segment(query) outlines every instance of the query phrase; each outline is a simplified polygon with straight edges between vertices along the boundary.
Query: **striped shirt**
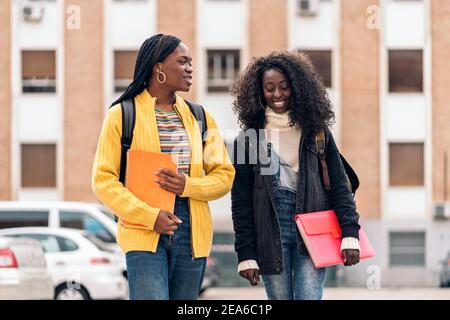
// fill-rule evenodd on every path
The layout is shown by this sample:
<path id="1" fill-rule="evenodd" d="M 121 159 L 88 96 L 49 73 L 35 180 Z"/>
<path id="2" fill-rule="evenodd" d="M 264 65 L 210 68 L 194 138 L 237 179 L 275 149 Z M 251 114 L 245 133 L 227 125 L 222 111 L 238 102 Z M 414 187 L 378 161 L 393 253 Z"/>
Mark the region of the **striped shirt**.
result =
<path id="1" fill-rule="evenodd" d="M 176 157 L 178 165 L 178 172 L 189 174 L 189 169 L 191 158 L 191 151 L 189 139 L 187 133 L 179 116 L 176 111 L 166 112 L 155 108 L 156 118 L 160 142 L 161 152 L 171 154 Z"/>

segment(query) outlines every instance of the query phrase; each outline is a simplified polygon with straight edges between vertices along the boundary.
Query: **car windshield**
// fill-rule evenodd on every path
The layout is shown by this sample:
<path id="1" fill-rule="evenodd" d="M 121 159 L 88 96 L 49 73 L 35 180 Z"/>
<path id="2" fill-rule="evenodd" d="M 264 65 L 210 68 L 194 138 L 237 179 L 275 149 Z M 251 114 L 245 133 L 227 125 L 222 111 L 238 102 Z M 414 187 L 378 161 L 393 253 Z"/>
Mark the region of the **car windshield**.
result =
<path id="1" fill-rule="evenodd" d="M 96 246 L 98 249 L 102 251 L 114 253 L 114 249 L 113 251 L 107 244 L 97 237 L 91 234 L 83 234 L 83 236 Z"/>

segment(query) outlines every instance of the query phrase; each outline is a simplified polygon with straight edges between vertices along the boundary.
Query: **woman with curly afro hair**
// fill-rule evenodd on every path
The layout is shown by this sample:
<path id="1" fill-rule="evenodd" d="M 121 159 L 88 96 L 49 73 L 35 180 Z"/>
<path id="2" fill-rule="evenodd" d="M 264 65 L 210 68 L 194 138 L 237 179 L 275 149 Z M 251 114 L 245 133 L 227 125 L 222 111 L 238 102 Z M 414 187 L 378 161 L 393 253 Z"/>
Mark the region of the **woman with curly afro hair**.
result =
<path id="1" fill-rule="evenodd" d="M 345 169 L 336 144 L 329 128 L 335 120 L 332 106 L 322 82 L 308 57 L 302 53 L 282 51 L 254 59 L 235 82 L 232 88 L 234 110 L 243 129 L 234 142 L 234 163 L 236 174 L 232 190 L 232 215 L 235 234 L 235 247 L 238 257 L 238 273 L 253 285 L 257 285 L 261 274 L 268 299 L 311 299 L 318 300 L 322 298 L 326 269 L 315 267 L 296 226 L 294 219 L 295 214 L 321 211 L 333 209 L 336 213 L 342 232 L 341 251 L 344 265 L 349 266 L 359 263 L 359 218 L 351 190 L 347 184 Z M 326 160 L 320 159 L 317 137 L 324 137 Z M 328 168 L 327 180 L 323 172 L 324 168 Z"/>

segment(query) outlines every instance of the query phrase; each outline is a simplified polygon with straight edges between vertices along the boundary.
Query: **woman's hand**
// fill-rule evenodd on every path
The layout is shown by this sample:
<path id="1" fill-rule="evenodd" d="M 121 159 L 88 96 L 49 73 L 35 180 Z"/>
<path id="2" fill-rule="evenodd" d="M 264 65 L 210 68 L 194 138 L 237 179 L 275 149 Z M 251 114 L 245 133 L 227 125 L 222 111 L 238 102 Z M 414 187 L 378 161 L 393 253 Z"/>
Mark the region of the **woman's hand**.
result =
<path id="1" fill-rule="evenodd" d="M 182 222 L 180 219 L 173 214 L 169 212 L 164 210 L 160 210 L 160 211 L 154 225 L 153 230 L 159 234 L 174 235 L 174 231 L 177 230 L 177 225 Z"/>
<path id="2" fill-rule="evenodd" d="M 169 191 L 179 196 L 183 193 L 185 187 L 186 179 L 184 175 L 166 168 L 162 168 L 154 174 L 161 179 L 155 179 L 155 182 L 159 184 L 162 189 Z"/>
<path id="3" fill-rule="evenodd" d="M 241 271 L 240 270 L 239 275 L 242 277 L 248 280 L 252 286 L 255 286 L 259 284 L 259 270 L 257 269 L 249 269 Z"/>
<path id="4" fill-rule="evenodd" d="M 355 249 L 346 249 L 342 250 L 342 255 L 345 267 L 346 266 L 351 266 L 356 264 L 359 263 L 360 259 L 360 254 L 359 250 Z"/>

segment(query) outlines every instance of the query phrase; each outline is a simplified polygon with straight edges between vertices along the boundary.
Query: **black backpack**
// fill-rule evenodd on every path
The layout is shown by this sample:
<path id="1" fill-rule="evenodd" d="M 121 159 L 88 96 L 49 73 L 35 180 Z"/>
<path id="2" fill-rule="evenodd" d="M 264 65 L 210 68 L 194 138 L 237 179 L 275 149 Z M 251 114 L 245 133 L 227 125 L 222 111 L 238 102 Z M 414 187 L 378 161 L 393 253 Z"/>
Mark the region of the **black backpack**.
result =
<path id="1" fill-rule="evenodd" d="M 133 134 L 135 123 L 135 107 L 134 98 L 130 98 L 122 101 L 121 105 L 122 117 L 122 130 L 121 145 L 122 143 L 119 181 L 123 184 L 125 183 L 126 170 L 127 162 L 127 153 L 131 146 L 133 138 Z M 207 129 L 206 116 L 204 108 L 201 105 L 185 100 L 191 111 L 198 123 L 201 132 L 203 147 L 204 145 L 204 139 Z M 115 216 L 116 223 L 118 220 L 117 216 Z"/>
<path id="2" fill-rule="evenodd" d="M 328 167 L 326 162 L 325 143 L 325 134 L 323 130 L 317 133 L 315 138 L 317 147 L 319 160 L 321 164 L 322 169 L 322 173 L 325 190 L 331 190 L 331 186 L 328 171 Z M 359 180 L 356 173 L 344 157 L 340 153 L 340 157 L 345 169 L 346 175 L 346 184 L 348 188 L 352 193 L 354 197 L 354 195 L 359 186 Z"/>

